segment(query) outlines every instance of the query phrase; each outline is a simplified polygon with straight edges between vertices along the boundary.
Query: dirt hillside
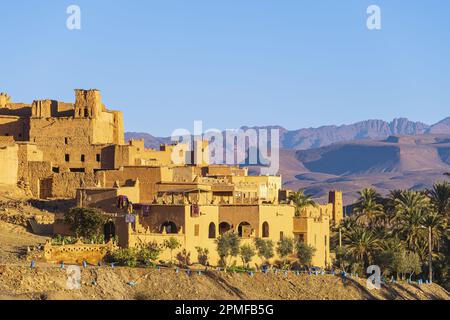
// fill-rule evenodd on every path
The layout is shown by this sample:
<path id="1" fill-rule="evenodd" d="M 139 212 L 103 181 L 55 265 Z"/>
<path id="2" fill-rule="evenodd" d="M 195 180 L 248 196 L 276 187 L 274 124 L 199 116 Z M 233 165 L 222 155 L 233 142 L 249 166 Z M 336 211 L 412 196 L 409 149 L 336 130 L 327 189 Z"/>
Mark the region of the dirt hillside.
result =
<path id="1" fill-rule="evenodd" d="M 51 300 L 72 299 L 140 299 L 151 300 L 168 299 L 172 300 L 185 299 L 193 300 L 225 299 L 229 300 L 242 299 L 256 300 L 260 299 L 309 300 L 343 299 L 347 300 L 362 299 L 418 299 L 422 300 L 435 299 L 450 299 L 449 293 L 437 285 L 426 285 L 390 284 L 379 290 L 367 291 L 364 279 L 348 279 L 344 284 L 339 277 L 330 275 L 320 276 L 310 275 L 280 274 L 257 274 L 252 277 L 247 274 L 227 274 L 223 272 L 212 271 L 201 274 L 193 273 L 189 275 L 185 272 L 177 273 L 173 270 L 139 269 L 100 267 L 82 269 L 82 285 L 80 290 L 67 290 L 67 271 L 54 266 L 41 265 L 34 269 L 24 266 L 0 266 L 0 299 L 47 299 Z"/>

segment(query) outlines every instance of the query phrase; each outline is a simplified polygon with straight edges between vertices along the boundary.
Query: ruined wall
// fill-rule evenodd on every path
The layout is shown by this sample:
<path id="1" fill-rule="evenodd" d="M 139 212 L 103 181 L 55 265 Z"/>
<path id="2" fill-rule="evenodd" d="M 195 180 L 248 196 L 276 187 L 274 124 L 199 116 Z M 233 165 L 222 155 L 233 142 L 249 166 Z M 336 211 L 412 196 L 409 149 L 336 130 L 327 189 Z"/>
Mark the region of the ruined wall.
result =
<path id="1" fill-rule="evenodd" d="M 1 92 L 0 95 L 0 108 L 5 108 L 11 101 L 11 100 L 8 94 L 3 92 Z"/>
<path id="2" fill-rule="evenodd" d="M 88 187 L 94 187 L 98 184 L 94 173 L 82 173 L 64 172 L 66 173 L 52 174 L 52 197 L 55 198 L 72 198 L 72 199 L 76 197 L 76 190 L 80 188 Z"/>
<path id="3" fill-rule="evenodd" d="M 111 169 L 114 163 L 113 152 L 110 146 L 91 144 L 91 135 L 93 123 L 89 120 L 85 119 L 61 118 L 35 119 L 31 120 L 31 141 L 37 144 L 44 154 L 44 160 L 52 162 L 53 166 L 58 168 L 62 171 L 68 171 L 72 169 L 83 169 L 87 172 L 100 169 Z"/>
<path id="4" fill-rule="evenodd" d="M 87 207 L 92 207 L 97 208 L 107 213 L 124 213 L 125 209 L 118 208 L 117 203 L 118 196 L 121 195 L 127 196 L 129 200 L 133 203 L 140 203 L 139 194 L 139 184 L 131 187 L 109 188 L 94 188 L 78 189 L 76 193 L 76 200 L 78 206 Z"/>
<path id="5" fill-rule="evenodd" d="M 36 161 L 28 162 L 28 173 L 27 173 L 30 191 L 34 197 L 39 198 L 46 195 L 51 196 L 51 186 L 52 170 L 51 163 L 47 162 L 40 161 L 34 162 Z M 48 191 L 42 190 L 43 187 L 48 187 Z M 47 184 L 44 186 L 45 182 Z"/>
<path id="6" fill-rule="evenodd" d="M 91 207 L 99 209 L 105 212 L 110 213 L 123 212 L 123 209 L 117 208 L 117 204 L 118 188 L 96 188 L 94 189 L 78 189 L 76 196 L 77 206 L 84 207 Z"/>
<path id="7" fill-rule="evenodd" d="M 39 150 L 36 145 L 23 142 L 18 144 L 18 159 L 19 163 L 18 172 L 18 180 L 21 180 L 29 182 L 29 167 L 28 162 L 43 162 L 43 156 L 42 151 Z"/>
<path id="8" fill-rule="evenodd" d="M 140 202 L 147 203 L 151 203 L 156 195 L 157 192 L 156 183 L 161 182 L 162 176 L 163 176 L 164 168 L 158 167 L 125 167 L 120 170 L 113 170 L 105 171 L 105 183 L 104 187 L 110 188 L 113 187 L 116 181 L 119 181 L 120 185 L 126 185 L 131 183 L 138 178 L 140 183 Z"/>
<path id="9" fill-rule="evenodd" d="M 97 118 L 101 112 L 106 110 L 101 101 L 101 94 L 99 90 L 93 89 L 88 90 L 80 89 L 75 89 L 75 118 Z"/>
<path id="10" fill-rule="evenodd" d="M 15 141 L 27 141 L 29 138 L 29 120 L 30 119 L 16 116 L 12 116 L 2 115 L 0 117 L 0 136 L 12 136 Z"/>

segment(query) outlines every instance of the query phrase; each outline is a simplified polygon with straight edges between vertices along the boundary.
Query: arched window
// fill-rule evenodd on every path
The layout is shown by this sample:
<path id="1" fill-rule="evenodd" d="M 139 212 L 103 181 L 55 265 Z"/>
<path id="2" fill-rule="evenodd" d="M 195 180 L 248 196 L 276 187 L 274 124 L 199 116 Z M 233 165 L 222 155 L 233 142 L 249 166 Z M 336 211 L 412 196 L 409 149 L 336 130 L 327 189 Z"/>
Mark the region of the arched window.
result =
<path id="1" fill-rule="evenodd" d="M 222 235 L 227 232 L 231 230 L 231 226 L 230 224 L 226 222 L 223 222 L 219 224 L 219 234 Z"/>
<path id="2" fill-rule="evenodd" d="M 240 237 L 244 237 L 247 238 L 251 236 L 252 230 L 251 225 L 247 222 L 243 222 L 239 224 L 238 229 L 238 234 Z"/>
<path id="3" fill-rule="evenodd" d="M 216 238 L 216 227 L 214 223 L 212 221 L 209 226 L 209 229 L 208 236 L 211 240 L 212 239 Z"/>
<path id="4" fill-rule="evenodd" d="M 269 236 L 269 226 L 268 222 L 264 222 L 262 226 L 262 237 L 264 238 L 268 238 Z"/>
<path id="5" fill-rule="evenodd" d="M 165 227 L 165 229 L 167 234 L 176 234 L 178 233 L 178 229 L 175 223 L 171 221 L 166 221 L 168 222 L 163 223 L 161 227 L 161 232 L 163 232 Z"/>

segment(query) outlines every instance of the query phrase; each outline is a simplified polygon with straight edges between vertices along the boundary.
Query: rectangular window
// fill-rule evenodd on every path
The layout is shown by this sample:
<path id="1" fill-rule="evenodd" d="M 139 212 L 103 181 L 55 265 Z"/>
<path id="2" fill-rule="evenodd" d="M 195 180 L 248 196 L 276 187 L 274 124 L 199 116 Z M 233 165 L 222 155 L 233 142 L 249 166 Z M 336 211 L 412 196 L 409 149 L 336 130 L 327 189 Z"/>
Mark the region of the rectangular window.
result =
<path id="1" fill-rule="evenodd" d="M 284 237 L 284 234 L 281 230 L 280 235 L 280 239 L 281 241 Z"/>
<path id="2" fill-rule="evenodd" d="M 66 146 L 68 143 L 68 138 L 66 136 L 65 141 Z"/>
<path id="3" fill-rule="evenodd" d="M 101 161 L 101 157 L 100 154 L 96 154 L 96 161 L 99 162 Z"/>
<path id="4" fill-rule="evenodd" d="M 66 162 L 70 162 L 70 155 L 69 154 L 65 154 L 65 160 Z"/>
<path id="5" fill-rule="evenodd" d="M 199 236 L 199 231 L 200 227 L 199 224 L 196 224 L 194 228 L 195 230 L 194 229 L 194 234 L 195 236 Z"/>
<path id="6" fill-rule="evenodd" d="M 83 153 L 81 156 L 81 162 L 85 162 L 85 156 Z"/>

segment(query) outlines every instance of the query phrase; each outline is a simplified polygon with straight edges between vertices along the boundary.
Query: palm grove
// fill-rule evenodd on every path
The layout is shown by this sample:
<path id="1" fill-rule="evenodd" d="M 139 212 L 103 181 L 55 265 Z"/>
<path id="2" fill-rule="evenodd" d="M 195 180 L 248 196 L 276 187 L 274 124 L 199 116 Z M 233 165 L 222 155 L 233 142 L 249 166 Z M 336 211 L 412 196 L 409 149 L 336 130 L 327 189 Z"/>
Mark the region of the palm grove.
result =
<path id="1" fill-rule="evenodd" d="M 359 194 L 359 200 L 354 204 L 353 215 L 343 220 L 341 224 L 334 230 L 333 243 L 336 255 L 336 264 L 339 268 L 353 272 L 358 272 L 362 274 L 369 265 L 378 265 L 381 269 L 384 276 L 394 277 L 401 280 L 414 278 L 421 279 L 435 280 L 449 288 L 449 241 L 448 222 L 450 210 L 450 185 L 446 182 L 434 184 L 432 189 L 420 191 L 408 190 L 393 190 L 387 197 L 383 197 L 372 188 L 363 189 Z"/>

